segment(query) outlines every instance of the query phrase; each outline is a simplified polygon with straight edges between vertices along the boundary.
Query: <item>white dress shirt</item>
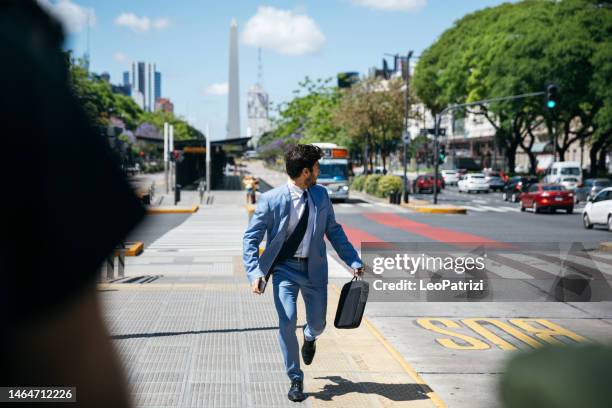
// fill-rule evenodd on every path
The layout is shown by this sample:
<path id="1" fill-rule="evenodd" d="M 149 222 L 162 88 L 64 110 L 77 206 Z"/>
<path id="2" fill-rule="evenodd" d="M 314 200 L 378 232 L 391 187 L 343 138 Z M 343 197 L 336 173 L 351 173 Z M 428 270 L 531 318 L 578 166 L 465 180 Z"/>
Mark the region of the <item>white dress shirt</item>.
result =
<path id="1" fill-rule="evenodd" d="M 291 199 L 290 211 L 286 239 L 290 236 L 295 229 L 305 208 L 303 196 L 304 190 L 297 186 L 290 180 L 288 183 Z M 308 257 L 310 242 L 314 226 L 314 205 L 310 194 L 308 191 L 308 196 L 309 214 L 306 232 L 302 241 L 298 247 L 294 256 L 299 257 Z"/>

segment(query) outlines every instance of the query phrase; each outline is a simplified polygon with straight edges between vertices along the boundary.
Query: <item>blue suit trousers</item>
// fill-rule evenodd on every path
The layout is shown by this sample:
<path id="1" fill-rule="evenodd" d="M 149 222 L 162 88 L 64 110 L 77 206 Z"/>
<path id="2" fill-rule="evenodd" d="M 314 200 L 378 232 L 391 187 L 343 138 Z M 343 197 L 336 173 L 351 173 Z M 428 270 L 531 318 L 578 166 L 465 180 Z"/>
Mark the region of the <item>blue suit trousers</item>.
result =
<path id="1" fill-rule="evenodd" d="M 296 333 L 297 313 L 297 300 L 298 294 L 301 290 L 305 306 L 306 314 L 306 325 L 304 329 L 304 338 L 310 341 L 316 339 L 324 330 L 326 325 L 327 291 L 327 286 L 312 286 L 308 279 L 307 263 L 290 259 L 280 262 L 274 268 L 272 277 L 274 300 L 279 319 L 279 341 L 285 364 L 286 372 L 290 380 L 303 380 L 303 373 L 300 367 L 300 354 L 298 341 Z"/>

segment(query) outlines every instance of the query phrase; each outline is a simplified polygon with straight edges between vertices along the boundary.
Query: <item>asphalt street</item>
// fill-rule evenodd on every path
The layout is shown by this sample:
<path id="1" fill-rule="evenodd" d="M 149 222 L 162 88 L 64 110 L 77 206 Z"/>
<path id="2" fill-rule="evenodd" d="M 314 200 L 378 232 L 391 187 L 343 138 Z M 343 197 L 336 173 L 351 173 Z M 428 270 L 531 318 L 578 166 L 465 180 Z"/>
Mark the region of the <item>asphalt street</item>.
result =
<path id="1" fill-rule="evenodd" d="M 494 303 L 386 302 L 371 301 L 367 304 L 366 314 L 385 336 L 438 394 L 448 407 L 499 407 L 497 383 L 504 370 L 504 365 L 515 350 L 525 350 L 556 342 L 574 344 L 591 341 L 609 341 L 612 336 L 612 302 L 571 303 L 563 302 L 498 302 Z M 464 215 L 415 213 L 379 202 L 356 199 L 334 205 L 337 220 L 341 223 L 354 245 L 369 241 L 432 243 L 466 242 L 561 243 L 578 242 L 586 248 L 597 248 L 600 242 L 611 240 L 611 235 L 605 228 L 583 229 L 580 206 L 572 213 L 535 214 L 529 211 L 521 212 L 518 203 L 503 202 L 500 193 L 478 194 L 459 194 L 454 187 L 448 187 L 439 196 L 441 204 L 465 206 L 469 211 Z M 534 334 L 538 330 L 547 330 L 552 327 L 559 333 L 546 341 Z M 423 200 L 431 200 L 431 193 L 411 196 Z M 549 268 L 543 260 L 533 260 L 539 268 Z M 329 256 L 339 260 L 329 245 Z M 333 280 L 338 286 L 343 280 Z M 608 263 L 612 258 L 604 254 Z"/>

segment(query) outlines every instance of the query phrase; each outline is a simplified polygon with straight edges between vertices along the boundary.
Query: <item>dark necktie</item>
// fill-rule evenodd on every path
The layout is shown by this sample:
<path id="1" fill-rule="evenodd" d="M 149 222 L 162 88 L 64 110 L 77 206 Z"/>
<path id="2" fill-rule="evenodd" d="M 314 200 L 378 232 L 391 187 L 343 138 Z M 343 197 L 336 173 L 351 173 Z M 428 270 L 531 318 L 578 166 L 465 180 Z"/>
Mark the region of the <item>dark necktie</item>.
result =
<path id="1" fill-rule="evenodd" d="M 307 191 L 304 191 L 303 195 L 305 207 L 299 220 L 294 230 L 288 239 L 284 243 L 276 259 L 278 261 L 293 257 L 304 237 L 307 229 L 309 213 L 308 196 Z"/>

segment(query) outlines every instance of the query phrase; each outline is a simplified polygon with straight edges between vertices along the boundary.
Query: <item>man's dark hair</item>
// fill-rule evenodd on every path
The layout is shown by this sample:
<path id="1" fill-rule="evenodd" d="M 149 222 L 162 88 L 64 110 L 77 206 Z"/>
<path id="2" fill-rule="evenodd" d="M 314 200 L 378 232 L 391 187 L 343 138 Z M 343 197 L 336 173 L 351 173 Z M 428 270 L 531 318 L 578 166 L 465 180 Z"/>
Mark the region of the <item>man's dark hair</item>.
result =
<path id="1" fill-rule="evenodd" d="M 285 154 L 285 164 L 287 173 L 291 179 L 295 179 L 299 177 L 303 169 L 308 168 L 311 172 L 315 163 L 323 156 L 323 152 L 319 147 L 309 144 L 297 144 L 289 149 Z"/>

